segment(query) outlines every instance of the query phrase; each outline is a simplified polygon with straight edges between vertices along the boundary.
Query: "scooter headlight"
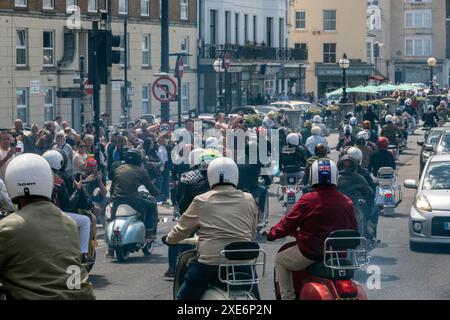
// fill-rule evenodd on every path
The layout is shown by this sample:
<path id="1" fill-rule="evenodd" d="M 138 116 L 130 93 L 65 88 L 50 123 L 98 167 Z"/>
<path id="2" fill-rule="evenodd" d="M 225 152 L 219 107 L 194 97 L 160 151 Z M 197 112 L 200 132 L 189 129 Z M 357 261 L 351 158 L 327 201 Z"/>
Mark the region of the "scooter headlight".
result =
<path id="1" fill-rule="evenodd" d="M 430 212 L 432 211 L 432 208 L 426 196 L 422 195 L 420 195 L 416 197 L 414 207 L 415 205 L 415 208 L 421 211 Z"/>

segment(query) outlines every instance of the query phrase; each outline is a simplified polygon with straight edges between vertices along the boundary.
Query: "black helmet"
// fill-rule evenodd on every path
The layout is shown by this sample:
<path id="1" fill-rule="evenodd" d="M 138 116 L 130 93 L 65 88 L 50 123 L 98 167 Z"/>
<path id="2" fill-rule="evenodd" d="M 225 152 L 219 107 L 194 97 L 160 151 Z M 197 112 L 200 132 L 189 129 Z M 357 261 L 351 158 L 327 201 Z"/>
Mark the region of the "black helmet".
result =
<path id="1" fill-rule="evenodd" d="M 119 150 L 119 159 L 120 161 L 124 161 L 126 156 L 126 153 L 130 150 L 126 147 L 121 147 Z"/>
<path id="2" fill-rule="evenodd" d="M 128 164 L 139 166 L 141 165 L 143 160 L 141 151 L 140 151 L 136 149 L 129 149 L 125 154 L 125 162 Z"/>
<path id="3" fill-rule="evenodd" d="M 348 156 L 344 156 L 338 161 L 337 165 L 339 172 L 340 173 L 347 174 L 354 173 L 357 169 L 358 165 L 355 159 L 352 158 Z"/>

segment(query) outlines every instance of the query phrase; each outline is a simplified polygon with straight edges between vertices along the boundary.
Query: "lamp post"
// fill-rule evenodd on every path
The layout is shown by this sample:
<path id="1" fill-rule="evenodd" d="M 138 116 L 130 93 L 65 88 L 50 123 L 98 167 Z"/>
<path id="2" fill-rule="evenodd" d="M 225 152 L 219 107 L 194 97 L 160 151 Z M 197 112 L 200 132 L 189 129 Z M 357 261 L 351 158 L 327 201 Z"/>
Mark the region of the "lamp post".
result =
<path id="1" fill-rule="evenodd" d="M 222 80 L 220 74 L 225 72 L 225 68 L 223 68 L 223 63 L 222 59 L 216 59 L 214 62 L 213 67 L 215 71 L 215 72 L 219 73 L 219 101 L 221 112 L 223 112 L 224 108 L 224 95 L 222 87 Z M 217 103 L 215 112 L 217 113 Z"/>
<path id="2" fill-rule="evenodd" d="M 346 89 L 346 69 L 348 69 L 350 65 L 350 61 L 347 58 L 346 53 L 345 52 L 343 56 L 339 61 L 339 66 L 342 70 L 342 78 L 343 94 L 340 102 L 343 103 L 347 103 L 348 101 Z"/>
<path id="3" fill-rule="evenodd" d="M 436 67 L 437 62 L 435 58 L 434 57 L 430 57 L 427 61 L 427 63 L 430 68 L 430 94 L 434 94 L 434 84 L 433 80 L 434 76 L 433 74 L 434 70 L 435 65 Z"/>

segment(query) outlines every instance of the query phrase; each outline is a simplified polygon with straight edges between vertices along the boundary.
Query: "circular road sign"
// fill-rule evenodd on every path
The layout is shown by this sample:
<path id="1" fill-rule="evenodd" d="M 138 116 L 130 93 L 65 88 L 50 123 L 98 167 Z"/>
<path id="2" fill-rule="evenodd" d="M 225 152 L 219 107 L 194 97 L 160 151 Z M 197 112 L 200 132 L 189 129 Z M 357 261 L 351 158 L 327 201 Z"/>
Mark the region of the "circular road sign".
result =
<path id="1" fill-rule="evenodd" d="M 165 133 L 171 132 L 170 131 L 170 125 L 167 123 L 161 123 L 159 128 L 160 132 Z"/>
<path id="2" fill-rule="evenodd" d="M 85 87 L 84 91 L 86 95 L 93 95 L 93 85 L 88 82 L 88 80 L 85 80 L 84 85 L 84 89 Z"/>
<path id="3" fill-rule="evenodd" d="M 155 98 L 159 101 L 163 103 L 167 103 L 176 99 L 176 95 L 177 89 L 176 83 L 171 78 L 167 77 L 158 77 L 154 82 L 152 88 L 152 92 Z"/>
<path id="4" fill-rule="evenodd" d="M 178 63 L 178 78 L 182 78 L 184 74 L 184 61 L 182 56 L 180 56 Z"/>

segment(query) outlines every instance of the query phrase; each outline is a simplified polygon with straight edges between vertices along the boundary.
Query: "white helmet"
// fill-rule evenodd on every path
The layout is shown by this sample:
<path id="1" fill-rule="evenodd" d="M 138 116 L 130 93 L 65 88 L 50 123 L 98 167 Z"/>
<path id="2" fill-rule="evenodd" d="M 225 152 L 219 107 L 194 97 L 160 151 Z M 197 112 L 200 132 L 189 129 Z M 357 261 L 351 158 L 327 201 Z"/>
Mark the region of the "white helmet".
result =
<path id="1" fill-rule="evenodd" d="M 317 126 L 313 126 L 311 130 L 312 135 L 321 135 L 321 128 Z"/>
<path id="2" fill-rule="evenodd" d="M 192 168 L 200 164 L 201 162 L 201 155 L 204 150 L 203 148 L 196 148 L 192 150 L 189 155 L 189 163 L 191 168 Z"/>
<path id="3" fill-rule="evenodd" d="M 358 124 L 358 121 L 356 117 L 351 117 L 349 121 L 350 125 L 354 126 Z"/>
<path id="4" fill-rule="evenodd" d="M 322 121 L 322 119 L 319 115 L 315 115 L 312 120 L 313 123 L 318 123 L 319 125 Z"/>
<path id="5" fill-rule="evenodd" d="M 367 141 L 369 138 L 369 133 L 366 131 L 365 130 L 358 132 L 358 134 L 356 136 L 357 139 L 360 139 L 361 138 Z"/>
<path id="6" fill-rule="evenodd" d="M 50 199 L 52 194 L 53 186 L 53 175 L 49 163 L 42 157 L 36 154 L 26 153 L 12 159 L 7 168 L 5 175 L 5 183 L 11 198 L 14 203 L 17 203 L 17 198 L 27 196 L 40 196 Z"/>
<path id="7" fill-rule="evenodd" d="M 344 134 L 348 132 L 349 132 L 350 136 L 352 134 L 353 130 L 352 126 L 348 125 L 346 125 L 346 127 L 345 125 L 343 129 L 344 133 Z"/>
<path id="8" fill-rule="evenodd" d="M 393 116 L 391 115 L 387 115 L 385 118 L 385 122 L 388 123 L 393 123 Z"/>
<path id="9" fill-rule="evenodd" d="M 218 148 L 219 144 L 219 142 L 217 138 L 213 137 L 210 137 L 206 139 L 205 143 L 205 147 L 206 149 L 209 148 L 215 149 Z"/>
<path id="10" fill-rule="evenodd" d="M 238 168 L 235 162 L 229 158 L 223 157 L 214 160 L 209 164 L 207 172 L 208 181 L 211 188 L 213 188 L 218 185 L 226 184 L 230 184 L 236 187 L 238 183 L 239 179 L 239 173 Z"/>
<path id="11" fill-rule="evenodd" d="M 48 162 L 51 168 L 57 171 L 61 169 L 64 163 L 64 159 L 61 153 L 55 150 L 49 150 L 43 154 L 43 158 Z"/>
<path id="12" fill-rule="evenodd" d="M 298 146 L 300 140 L 298 134 L 294 133 L 290 133 L 287 137 L 286 140 L 287 144 L 292 145 Z"/>
<path id="13" fill-rule="evenodd" d="M 338 173 L 337 166 L 333 161 L 329 159 L 323 158 L 324 159 L 319 159 L 314 162 L 311 167 L 310 180 L 310 186 L 321 185 L 337 185 Z"/>
<path id="14" fill-rule="evenodd" d="M 360 166 L 361 163 L 363 158 L 363 154 L 361 150 L 359 148 L 355 147 L 352 147 L 347 150 L 347 155 L 352 158 L 356 160 Z"/>

